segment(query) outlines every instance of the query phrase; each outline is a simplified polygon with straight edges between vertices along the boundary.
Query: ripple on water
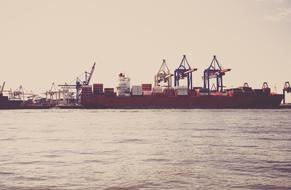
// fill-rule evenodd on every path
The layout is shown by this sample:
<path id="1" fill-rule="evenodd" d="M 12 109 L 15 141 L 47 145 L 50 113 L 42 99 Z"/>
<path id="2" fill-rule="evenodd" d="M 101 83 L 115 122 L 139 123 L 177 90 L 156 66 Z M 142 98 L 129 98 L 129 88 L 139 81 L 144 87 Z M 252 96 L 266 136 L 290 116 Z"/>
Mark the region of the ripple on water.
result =
<path id="1" fill-rule="evenodd" d="M 141 144 L 146 143 L 146 141 L 142 139 L 133 138 L 131 139 L 123 139 L 115 142 L 118 143 L 122 144 L 125 143 L 136 143 Z"/>
<path id="2" fill-rule="evenodd" d="M 45 112 L 34 110 L 27 112 L 15 111 L 1 112 L 0 163 L 0 190 L 83 190 L 102 189 L 109 190 L 168 189 L 271 189 L 291 189 L 291 120 L 290 116 L 291 110 L 277 111 L 267 110 L 64 110 L 46 110 Z"/>

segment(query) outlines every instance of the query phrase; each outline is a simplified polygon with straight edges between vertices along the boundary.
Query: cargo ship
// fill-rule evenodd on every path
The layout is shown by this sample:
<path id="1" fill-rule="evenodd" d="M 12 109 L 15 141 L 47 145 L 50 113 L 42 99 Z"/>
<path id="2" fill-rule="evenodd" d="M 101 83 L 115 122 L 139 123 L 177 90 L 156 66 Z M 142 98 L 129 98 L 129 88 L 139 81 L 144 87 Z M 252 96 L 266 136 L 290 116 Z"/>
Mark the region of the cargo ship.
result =
<path id="1" fill-rule="evenodd" d="M 4 90 L 5 83 L 4 81 L 1 87 L 0 85 L 0 109 L 16 109 L 20 107 L 23 102 L 22 100 L 10 100 L 8 96 L 6 96 L 3 94 Z"/>
<path id="2" fill-rule="evenodd" d="M 22 100 L 9 100 L 8 96 L 4 96 L 1 92 L 0 94 L 0 109 L 16 109 L 20 108 L 23 102 Z"/>
<path id="3" fill-rule="evenodd" d="M 52 107 L 52 104 L 47 99 L 38 97 L 39 98 L 34 98 L 31 97 L 27 99 L 24 99 L 24 91 L 23 93 L 21 89 L 22 88 L 20 85 L 20 89 L 18 89 L 12 92 L 11 90 L 9 91 L 4 91 L 5 81 L 1 87 L 0 85 L 0 109 L 47 109 Z M 4 95 L 4 92 L 8 92 L 9 96 Z"/>
<path id="4" fill-rule="evenodd" d="M 204 83 L 203 87 L 192 87 L 192 73 L 197 70 L 190 67 L 185 55 L 184 55 L 179 67 L 175 70 L 174 74 L 171 74 L 164 59 L 160 69 L 155 78 L 155 85 L 149 84 L 136 85 L 130 86 L 130 78 L 126 77 L 124 73 L 119 73 L 119 83 L 116 89 L 116 93 L 114 88 L 103 88 L 103 84 L 101 83 L 90 85 L 86 85 L 82 87 L 81 96 L 81 105 L 83 108 L 100 109 L 196 109 L 221 109 L 225 108 L 232 109 L 254 109 L 279 108 L 284 96 L 281 94 L 273 93 L 265 81 L 261 89 L 252 89 L 246 82 L 242 87 L 228 89 L 224 89 L 222 77 L 231 69 L 223 69 L 220 65 L 215 55 L 209 67 L 204 70 L 203 79 Z M 180 86 L 179 81 L 183 79 L 187 79 L 187 86 Z M 211 88 L 210 81 L 212 79 L 216 80 Z M 174 77 L 175 82 L 172 88 L 172 77 Z"/>
<path id="5" fill-rule="evenodd" d="M 32 99 L 27 100 L 15 99 L 11 99 L 7 96 L 4 96 L 4 95 L 0 93 L 0 109 L 48 109 L 54 107 L 47 100 L 43 99 L 41 99 L 36 101 L 30 100 Z"/>
<path id="6" fill-rule="evenodd" d="M 184 95 L 179 94 L 180 89 L 168 88 L 163 89 L 161 93 L 155 93 L 151 91 L 145 91 L 139 94 L 131 94 L 127 96 L 119 96 L 115 93 L 108 92 L 100 93 L 90 93 L 90 86 L 82 87 L 88 91 L 81 95 L 81 103 L 83 108 L 91 108 L 128 109 L 191 109 L 195 108 L 206 109 L 238 108 L 249 108 L 247 109 L 256 108 L 278 108 L 284 96 L 280 94 L 269 93 L 269 89 L 244 90 L 244 87 L 240 88 L 232 89 L 227 90 L 225 93 L 221 93 L 213 92 L 209 94 L 205 92 L 201 92 L 202 89 L 198 88 L 183 94 Z"/>

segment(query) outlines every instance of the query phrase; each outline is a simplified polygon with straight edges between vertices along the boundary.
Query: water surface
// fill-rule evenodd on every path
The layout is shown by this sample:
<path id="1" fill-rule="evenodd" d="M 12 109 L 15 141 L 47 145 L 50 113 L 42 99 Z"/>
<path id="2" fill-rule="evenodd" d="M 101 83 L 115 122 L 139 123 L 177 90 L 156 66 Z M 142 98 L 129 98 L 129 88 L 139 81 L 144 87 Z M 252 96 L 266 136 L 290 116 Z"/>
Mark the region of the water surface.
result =
<path id="1" fill-rule="evenodd" d="M 109 190 L 126 189 L 271 189 L 291 189 L 291 110 L 62 110 L 55 109 L 51 110 L 0 110 L 0 189 L 39 190 L 45 189 L 54 190 L 105 189 Z"/>

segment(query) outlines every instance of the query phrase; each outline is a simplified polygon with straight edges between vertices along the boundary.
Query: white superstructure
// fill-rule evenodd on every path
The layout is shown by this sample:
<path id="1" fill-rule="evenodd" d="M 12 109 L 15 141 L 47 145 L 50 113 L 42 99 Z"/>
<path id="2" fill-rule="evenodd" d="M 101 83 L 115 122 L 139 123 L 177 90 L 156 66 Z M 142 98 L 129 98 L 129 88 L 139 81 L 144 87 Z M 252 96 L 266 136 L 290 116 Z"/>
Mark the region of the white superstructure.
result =
<path id="1" fill-rule="evenodd" d="M 124 76 L 126 75 L 124 73 L 120 73 L 119 76 L 119 83 L 117 87 L 117 92 L 118 96 L 130 96 L 130 78 Z"/>

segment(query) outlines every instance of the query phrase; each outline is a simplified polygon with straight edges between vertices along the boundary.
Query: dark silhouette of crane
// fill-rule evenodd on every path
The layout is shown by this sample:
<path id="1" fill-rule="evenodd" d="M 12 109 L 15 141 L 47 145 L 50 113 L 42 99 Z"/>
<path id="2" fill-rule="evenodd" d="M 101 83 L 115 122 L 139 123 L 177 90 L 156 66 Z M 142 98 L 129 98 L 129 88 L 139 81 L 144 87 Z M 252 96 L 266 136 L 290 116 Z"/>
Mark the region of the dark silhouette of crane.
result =
<path id="1" fill-rule="evenodd" d="M 214 78 L 216 78 L 216 89 L 214 89 L 218 92 L 223 92 L 223 87 L 224 89 L 223 82 L 223 76 L 224 76 L 226 72 L 231 71 L 231 69 L 223 69 L 219 63 L 215 55 L 214 55 L 213 59 L 211 62 L 210 66 L 206 69 L 205 68 L 203 77 L 204 81 L 204 88 L 209 90 L 208 91 L 209 95 L 211 90 L 210 87 L 210 80 Z"/>
<path id="2" fill-rule="evenodd" d="M 3 95 L 3 93 L 5 85 L 5 80 L 2 85 L 1 87 L 0 85 L 0 95 Z"/>
<path id="3" fill-rule="evenodd" d="M 182 61 L 177 69 L 175 69 L 174 76 L 174 87 L 179 86 L 179 82 L 182 78 L 183 79 L 187 78 L 187 84 L 188 90 L 191 90 L 193 88 L 192 81 L 192 73 L 198 69 L 196 68 L 192 69 L 188 62 L 186 58 L 186 55 L 183 55 Z"/>
<path id="4" fill-rule="evenodd" d="M 72 89 L 76 89 L 76 103 L 79 104 L 80 102 L 80 98 L 82 91 L 81 93 L 82 86 L 89 85 L 91 79 L 94 72 L 96 63 L 94 62 L 93 66 L 92 67 L 90 72 L 85 71 L 84 73 L 84 80 L 81 79 L 82 75 L 78 77 L 77 78 L 75 84 L 71 84 L 57 85 L 63 88 L 67 88 L 67 89 L 71 88 Z"/>

